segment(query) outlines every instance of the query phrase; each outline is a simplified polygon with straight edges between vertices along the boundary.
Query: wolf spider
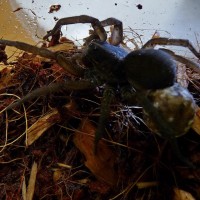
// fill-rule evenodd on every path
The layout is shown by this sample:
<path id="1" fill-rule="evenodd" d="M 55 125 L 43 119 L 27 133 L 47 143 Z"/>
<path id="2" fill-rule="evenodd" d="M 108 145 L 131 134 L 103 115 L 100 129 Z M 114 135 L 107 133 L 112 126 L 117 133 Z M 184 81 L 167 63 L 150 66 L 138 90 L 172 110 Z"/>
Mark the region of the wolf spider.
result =
<path id="1" fill-rule="evenodd" d="M 164 49 L 159 49 L 149 48 L 157 44 L 166 45 L 175 45 L 187 47 L 199 59 L 200 55 L 188 40 L 161 38 L 152 39 L 145 44 L 140 50 L 136 50 L 129 53 L 118 45 L 122 42 L 123 36 L 123 27 L 122 22 L 114 18 L 109 18 L 102 21 L 90 16 L 82 15 L 80 16 L 68 17 L 59 20 L 51 31 L 48 32 L 44 37 L 45 40 L 56 33 L 64 25 L 80 23 L 91 23 L 94 31 L 87 39 L 87 45 L 82 49 L 80 54 L 76 55 L 71 58 L 67 58 L 61 53 L 51 51 L 46 48 L 40 48 L 21 42 L 16 41 L 0 40 L 0 44 L 12 46 L 22 50 L 54 60 L 69 73 L 80 78 L 76 81 L 69 80 L 63 83 L 55 83 L 35 90 L 16 102 L 8 106 L 6 111 L 25 102 L 33 98 L 60 90 L 84 90 L 93 89 L 99 86 L 105 86 L 101 103 L 100 115 L 97 130 L 95 136 L 95 152 L 97 149 L 97 142 L 101 139 L 110 111 L 109 106 L 118 89 L 122 98 L 128 102 L 135 102 L 135 98 L 143 108 L 145 112 L 153 122 L 156 127 L 156 131 L 162 136 L 170 140 L 174 140 L 174 138 L 183 134 L 188 130 L 194 117 L 195 109 L 195 103 L 193 97 L 187 90 L 176 83 L 176 64 L 175 60 L 185 63 L 200 74 L 200 68 L 198 64 L 176 54 L 171 51 Z M 112 31 L 110 43 L 106 42 L 107 36 L 104 26 L 114 26 Z M 168 98 L 170 101 L 165 101 L 165 105 L 163 105 L 163 98 Z M 188 164 L 179 153 L 178 156 Z M 180 128 L 176 128 L 178 123 Z"/>

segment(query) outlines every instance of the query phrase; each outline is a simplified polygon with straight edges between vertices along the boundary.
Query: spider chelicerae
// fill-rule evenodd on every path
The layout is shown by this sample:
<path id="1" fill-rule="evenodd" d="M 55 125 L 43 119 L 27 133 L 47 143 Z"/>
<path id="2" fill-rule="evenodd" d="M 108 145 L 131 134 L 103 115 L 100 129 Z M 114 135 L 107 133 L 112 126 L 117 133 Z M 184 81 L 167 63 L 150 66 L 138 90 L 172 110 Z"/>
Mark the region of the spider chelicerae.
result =
<path id="1" fill-rule="evenodd" d="M 80 23 L 91 23 L 93 30 L 92 34 L 86 39 L 86 45 L 82 48 L 80 53 L 70 58 L 65 57 L 65 55 L 59 52 L 53 52 L 46 48 L 40 48 L 22 42 L 5 40 L 0 40 L 0 44 L 8 46 L 13 46 L 19 49 L 54 60 L 69 73 L 79 78 L 77 81 L 68 80 L 63 83 L 56 83 L 37 89 L 8 106 L 6 111 L 25 102 L 33 98 L 60 90 L 86 90 L 93 89 L 99 86 L 104 86 L 104 90 L 100 110 L 101 114 L 99 118 L 97 130 L 95 136 L 95 152 L 97 149 L 97 143 L 101 138 L 104 131 L 106 122 L 110 112 L 109 106 L 115 95 L 116 90 L 120 91 L 121 97 L 129 103 L 137 101 L 143 108 L 149 120 L 153 125 L 155 131 L 160 135 L 170 140 L 187 132 L 191 125 L 195 114 L 195 103 L 191 94 L 176 82 L 176 60 L 185 64 L 200 74 L 200 68 L 198 64 L 179 55 L 167 49 L 154 49 L 153 47 L 158 44 L 163 45 L 175 45 L 187 47 L 199 59 L 200 55 L 188 40 L 179 39 L 157 38 L 149 40 L 141 49 L 129 52 L 119 45 L 123 39 L 123 27 L 122 22 L 114 18 L 109 18 L 102 21 L 90 16 L 82 15 L 80 16 L 68 17 L 59 20 L 51 31 L 48 32 L 44 37 L 45 40 L 54 35 L 64 25 Z M 104 26 L 113 26 L 110 43 L 107 42 L 107 35 Z"/>

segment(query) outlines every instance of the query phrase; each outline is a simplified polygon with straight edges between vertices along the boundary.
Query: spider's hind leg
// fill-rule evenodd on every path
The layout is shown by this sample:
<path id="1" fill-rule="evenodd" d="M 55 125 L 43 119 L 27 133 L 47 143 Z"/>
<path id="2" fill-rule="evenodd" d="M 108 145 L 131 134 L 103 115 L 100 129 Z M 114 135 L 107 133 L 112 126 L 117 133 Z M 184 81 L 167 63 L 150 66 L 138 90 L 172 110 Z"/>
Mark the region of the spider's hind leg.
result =
<path id="1" fill-rule="evenodd" d="M 199 74 L 200 74 L 200 64 L 191 60 L 188 59 L 180 55 L 175 54 L 174 52 L 168 49 L 161 48 L 161 50 L 162 50 L 173 56 L 174 59 L 179 62 L 184 64 L 185 65 Z"/>
<path id="2" fill-rule="evenodd" d="M 185 39 L 178 39 L 162 38 L 155 38 L 151 39 L 147 42 L 144 44 L 142 48 L 146 48 L 155 47 L 157 45 L 163 45 L 180 46 L 185 47 L 189 49 L 196 57 L 200 59 L 200 54 L 195 48 L 189 40 Z"/>
<path id="3" fill-rule="evenodd" d="M 199 60 L 200 58 L 200 51 L 199 53 L 189 40 L 185 39 L 178 39 L 160 38 L 155 38 L 151 39 L 143 45 L 142 49 L 147 48 L 153 48 L 157 45 L 163 45 L 178 46 L 185 47 L 189 49 Z M 196 72 L 200 74 L 200 64 L 198 63 L 188 59 L 183 56 L 179 55 L 178 55 L 172 51 L 168 49 L 163 48 L 159 48 L 162 50 L 173 56 L 173 57 L 175 60 L 184 64 Z"/>

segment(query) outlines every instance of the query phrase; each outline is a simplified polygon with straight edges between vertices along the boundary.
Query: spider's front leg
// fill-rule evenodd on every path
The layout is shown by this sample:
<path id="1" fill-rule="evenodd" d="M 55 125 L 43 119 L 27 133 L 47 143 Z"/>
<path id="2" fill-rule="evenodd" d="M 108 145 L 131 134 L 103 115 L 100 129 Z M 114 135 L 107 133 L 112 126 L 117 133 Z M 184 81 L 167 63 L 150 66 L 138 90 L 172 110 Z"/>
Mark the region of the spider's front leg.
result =
<path id="1" fill-rule="evenodd" d="M 110 43 L 113 45 L 117 45 L 121 43 L 123 38 L 123 26 L 121 21 L 115 18 L 108 18 L 102 21 L 100 21 L 97 19 L 93 17 L 85 15 L 81 15 L 79 16 L 75 16 L 71 17 L 63 18 L 59 20 L 58 21 L 52 30 L 47 33 L 47 34 L 42 38 L 46 40 L 49 37 L 56 33 L 58 29 L 60 29 L 61 26 L 65 25 L 81 23 L 91 23 L 92 26 L 94 30 L 94 34 L 85 39 L 87 44 L 91 42 L 95 37 L 96 35 L 102 42 L 106 41 L 107 37 L 106 31 L 105 31 L 103 27 L 114 25 L 113 31 L 112 31 L 111 35 L 111 39 Z"/>
<path id="2" fill-rule="evenodd" d="M 113 30 L 111 32 L 111 38 L 110 42 L 111 44 L 117 46 L 115 45 L 119 45 L 122 42 L 123 38 L 123 25 L 121 21 L 115 18 L 108 18 L 106 19 L 102 21 L 101 20 L 101 24 L 103 27 L 108 26 L 114 25 Z"/>
<path id="3" fill-rule="evenodd" d="M 104 29 L 99 20 L 93 17 L 85 15 L 81 15 L 79 16 L 75 16 L 71 17 L 63 18 L 57 21 L 57 22 L 53 29 L 46 34 L 43 38 L 45 41 L 49 37 L 56 33 L 59 28 L 60 30 L 61 26 L 70 24 L 85 23 L 91 23 L 92 26 L 94 30 L 95 34 L 97 34 L 101 41 L 106 41 L 107 37 L 107 35 Z"/>
<path id="4" fill-rule="evenodd" d="M 78 77 L 83 76 L 84 72 L 84 69 L 72 61 L 72 59 L 68 58 L 61 54 L 57 52 L 53 52 L 49 50 L 46 48 L 40 48 L 23 42 L 6 40 L 0 39 L 0 44 L 2 44 L 6 46 L 12 46 L 17 48 L 18 49 L 43 57 L 55 60 L 61 67 L 71 74 Z"/>
<path id="5" fill-rule="evenodd" d="M 89 81 L 84 80 L 74 81 L 69 81 L 71 80 L 61 83 L 53 83 L 47 86 L 45 86 L 41 88 L 36 89 L 20 99 L 6 107 L 4 111 L 6 111 L 18 106 L 19 106 L 28 101 L 38 97 L 45 96 L 49 94 L 55 93 L 62 90 L 70 90 L 68 91 L 74 90 L 78 91 L 91 89 L 95 88 L 95 85 Z"/>

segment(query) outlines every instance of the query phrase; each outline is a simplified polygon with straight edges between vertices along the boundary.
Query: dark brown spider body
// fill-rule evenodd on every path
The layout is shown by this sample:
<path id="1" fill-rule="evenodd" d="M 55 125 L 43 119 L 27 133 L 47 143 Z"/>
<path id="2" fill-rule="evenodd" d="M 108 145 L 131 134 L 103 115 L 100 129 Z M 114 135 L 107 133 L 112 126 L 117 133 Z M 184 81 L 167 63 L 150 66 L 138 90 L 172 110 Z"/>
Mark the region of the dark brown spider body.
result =
<path id="1" fill-rule="evenodd" d="M 135 51 L 129 53 L 119 46 L 123 38 L 123 31 L 122 22 L 114 18 L 109 18 L 102 21 L 90 16 L 83 15 L 79 16 L 71 17 L 60 19 L 55 26 L 43 39 L 46 39 L 56 33 L 62 25 L 81 23 L 91 23 L 94 33 L 87 38 L 87 45 L 83 50 L 81 57 L 81 62 L 85 67 L 80 66 L 78 62 L 74 62 L 74 59 L 65 57 L 64 55 L 57 52 L 56 53 L 44 48 L 40 48 L 24 43 L 5 40 L 0 40 L 0 44 L 11 46 L 48 58 L 53 59 L 69 73 L 80 78 L 78 81 L 70 80 L 64 83 L 55 83 L 49 86 L 37 89 L 20 100 L 6 108 L 7 110 L 20 105 L 24 102 L 39 96 L 58 91 L 59 88 L 67 90 L 88 90 L 93 89 L 99 86 L 105 86 L 102 98 L 99 121 L 95 136 L 95 153 L 98 142 L 105 130 L 105 126 L 110 113 L 109 107 L 112 100 L 115 95 L 116 90 L 121 91 L 121 96 L 124 100 L 135 103 L 135 98 L 151 119 L 160 135 L 171 140 L 179 135 L 181 135 L 187 131 L 192 122 L 195 110 L 195 104 L 194 100 L 186 89 L 178 86 L 179 90 L 185 95 L 174 96 L 174 90 L 167 89 L 171 86 L 173 89 L 177 89 L 174 85 L 176 80 L 176 64 L 175 59 L 195 68 L 198 73 L 200 73 L 200 66 L 182 57 L 172 53 L 168 54 L 164 50 L 146 49 L 144 48 L 156 44 L 155 40 L 143 46 L 142 49 Z M 111 44 L 106 43 L 107 36 L 104 27 L 110 25 L 114 26 L 111 36 Z M 181 119 L 177 114 L 173 115 L 173 104 L 176 108 L 174 112 L 186 113 L 185 119 L 186 123 L 181 123 Z M 186 42 L 182 46 L 187 46 L 196 56 L 200 58 L 200 54 L 196 51 L 190 43 Z M 171 45 L 176 45 L 180 42 L 178 39 L 172 40 L 161 39 L 160 42 L 166 42 Z M 167 99 L 172 96 L 171 100 L 162 102 L 163 91 L 166 89 L 168 92 Z M 180 151 L 176 154 L 183 162 L 191 166 L 193 166 L 181 156 Z M 181 125 L 180 129 L 176 128 L 176 124 Z M 159 102 L 160 107 L 154 106 Z M 167 111 L 172 108 L 171 113 Z M 176 122 L 175 125 L 170 120 Z M 160 93 L 155 91 L 159 89 Z M 163 109 L 165 107 L 169 109 Z"/>
<path id="2" fill-rule="evenodd" d="M 161 89 L 172 86 L 176 80 L 176 64 L 172 56 L 165 52 L 161 50 L 149 49 L 143 49 L 134 51 L 129 53 L 123 48 L 119 46 L 115 46 L 110 44 L 106 42 L 95 40 L 90 43 L 87 48 L 82 59 L 85 65 L 91 68 L 88 70 L 94 69 L 95 76 L 98 75 L 103 82 L 112 83 L 124 83 L 128 82 L 132 87 L 142 89 Z"/>
<path id="3" fill-rule="evenodd" d="M 142 89 L 161 89 L 172 86 L 175 83 L 176 79 L 176 64 L 173 58 L 168 54 L 161 50 L 149 49 L 144 49 L 144 52 L 141 48 L 141 50 L 134 51 L 130 53 L 125 57 L 124 62 L 124 66 L 126 73 L 127 78 L 130 84 L 137 88 Z"/>

